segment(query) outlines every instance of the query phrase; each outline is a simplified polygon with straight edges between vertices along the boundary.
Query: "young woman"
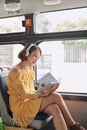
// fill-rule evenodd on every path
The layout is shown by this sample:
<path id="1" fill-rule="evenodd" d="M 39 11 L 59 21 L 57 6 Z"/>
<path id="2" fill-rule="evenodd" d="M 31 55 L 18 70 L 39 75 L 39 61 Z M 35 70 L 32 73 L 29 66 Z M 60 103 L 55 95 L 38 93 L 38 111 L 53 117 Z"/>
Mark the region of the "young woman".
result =
<path id="1" fill-rule="evenodd" d="M 8 88 L 9 98 L 11 110 L 13 114 L 13 116 L 15 123 L 19 126 L 27 127 L 33 120 L 37 114 L 38 112 L 42 112 L 52 114 L 53 116 L 53 122 L 55 129 L 56 130 L 67 130 L 67 124 L 70 128 L 70 130 L 87 130 L 79 124 L 80 123 L 75 122 L 70 113 L 61 95 L 55 91 L 58 87 L 60 85 L 55 85 L 49 90 L 51 91 L 46 91 L 42 93 L 36 93 L 34 87 L 35 74 L 33 70 L 33 68 L 37 61 L 41 55 L 41 50 L 37 45 L 31 44 L 32 45 L 27 45 L 21 52 L 20 51 L 18 56 L 21 60 L 21 62 L 12 68 L 9 73 L 8 78 L 8 83 L 7 81 Z"/>

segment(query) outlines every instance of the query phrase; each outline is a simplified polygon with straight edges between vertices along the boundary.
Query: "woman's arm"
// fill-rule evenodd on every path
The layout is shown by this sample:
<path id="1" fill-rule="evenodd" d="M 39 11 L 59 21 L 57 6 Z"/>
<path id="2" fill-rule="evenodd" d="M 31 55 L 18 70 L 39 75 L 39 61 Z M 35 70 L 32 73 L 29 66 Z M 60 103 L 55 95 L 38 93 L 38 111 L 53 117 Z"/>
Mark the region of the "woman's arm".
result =
<path id="1" fill-rule="evenodd" d="M 31 93 L 28 92 L 25 88 L 26 88 L 24 84 L 22 83 L 23 84 L 19 84 L 15 86 L 15 88 L 18 94 L 22 96 L 23 98 L 28 99 L 33 99 L 38 98 L 38 93 L 33 92 Z"/>

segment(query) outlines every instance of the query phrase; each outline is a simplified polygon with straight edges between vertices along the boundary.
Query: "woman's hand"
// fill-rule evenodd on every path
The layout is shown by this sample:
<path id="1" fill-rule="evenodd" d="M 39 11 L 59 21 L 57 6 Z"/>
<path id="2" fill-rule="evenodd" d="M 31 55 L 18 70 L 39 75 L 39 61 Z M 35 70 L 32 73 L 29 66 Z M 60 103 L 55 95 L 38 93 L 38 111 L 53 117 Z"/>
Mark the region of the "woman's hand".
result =
<path id="1" fill-rule="evenodd" d="M 56 85 L 53 85 L 49 88 L 48 88 L 41 93 L 39 91 L 38 96 L 40 97 L 44 97 L 49 95 L 53 93 L 59 86 L 59 84 L 54 84 Z"/>

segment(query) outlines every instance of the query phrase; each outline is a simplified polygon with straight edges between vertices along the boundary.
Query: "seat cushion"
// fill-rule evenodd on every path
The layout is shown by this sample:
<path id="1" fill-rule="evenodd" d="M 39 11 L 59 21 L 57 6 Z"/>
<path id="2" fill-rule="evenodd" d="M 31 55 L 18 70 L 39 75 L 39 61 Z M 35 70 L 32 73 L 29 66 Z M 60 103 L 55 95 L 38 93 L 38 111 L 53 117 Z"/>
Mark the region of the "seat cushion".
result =
<path id="1" fill-rule="evenodd" d="M 51 114 L 47 114 L 45 113 L 41 112 L 36 115 L 35 120 L 43 120 L 49 117 L 50 115 Z"/>

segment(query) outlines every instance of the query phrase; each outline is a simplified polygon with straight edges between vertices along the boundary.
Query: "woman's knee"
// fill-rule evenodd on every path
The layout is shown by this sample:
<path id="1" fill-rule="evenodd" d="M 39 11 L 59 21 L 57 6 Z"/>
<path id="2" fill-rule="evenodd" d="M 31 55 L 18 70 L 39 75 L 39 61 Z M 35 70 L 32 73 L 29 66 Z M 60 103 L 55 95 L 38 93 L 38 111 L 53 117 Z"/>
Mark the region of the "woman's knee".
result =
<path id="1" fill-rule="evenodd" d="M 54 93 L 53 95 L 56 101 L 57 100 L 62 101 L 63 99 L 63 98 L 60 93 Z"/>
<path id="2" fill-rule="evenodd" d="M 47 112 L 48 112 L 53 115 L 60 113 L 61 113 L 61 111 L 58 105 L 56 104 L 52 104 L 47 107 Z"/>

